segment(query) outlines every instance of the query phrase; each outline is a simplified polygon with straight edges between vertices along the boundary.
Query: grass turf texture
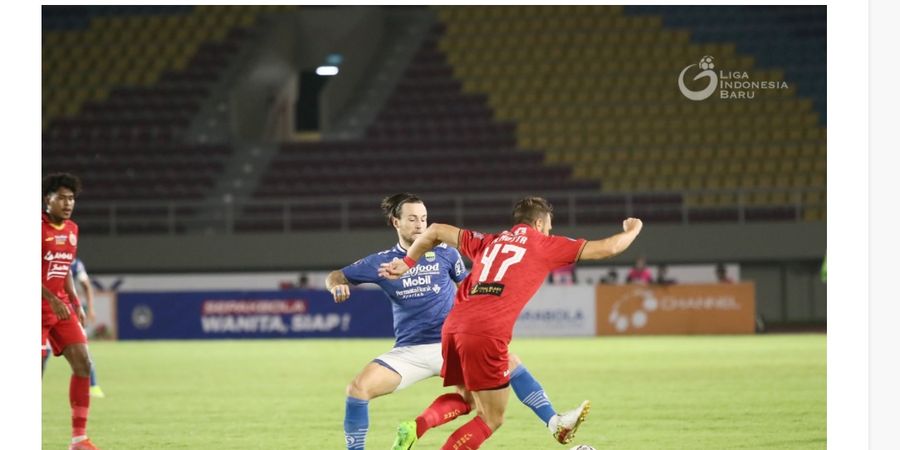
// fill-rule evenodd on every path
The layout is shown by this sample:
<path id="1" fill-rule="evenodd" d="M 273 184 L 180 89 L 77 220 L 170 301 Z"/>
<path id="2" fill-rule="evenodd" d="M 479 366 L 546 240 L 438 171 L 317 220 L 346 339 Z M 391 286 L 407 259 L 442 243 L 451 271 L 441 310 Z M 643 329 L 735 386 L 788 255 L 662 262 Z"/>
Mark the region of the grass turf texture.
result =
<path id="1" fill-rule="evenodd" d="M 571 445 L 557 445 L 543 424 L 511 393 L 505 424 L 485 444 L 482 449 L 567 449 L 578 442 L 602 449 L 724 448 L 769 448 L 788 449 L 825 448 L 826 438 L 826 339 L 824 334 L 710 337 L 643 337 L 547 339 L 515 339 L 511 347 L 544 387 L 558 411 L 570 409 L 585 399 L 593 400 L 593 410 Z M 88 429 L 90 437 L 103 449 L 343 449 L 344 387 L 367 362 L 390 348 L 390 340 L 294 340 L 286 341 L 218 341 L 98 342 L 90 344 L 106 399 L 92 399 Z M 405 390 L 371 401 L 367 449 L 389 449 L 398 422 L 413 418 L 438 395 L 447 391 L 435 377 Z M 42 448 L 65 449 L 70 435 L 68 391 L 70 369 L 63 358 L 51 358 L 42 384 Z M 438 449 L 453 430 L 471 418 L 471 414 L 427 433 L 415 448 Z"/>

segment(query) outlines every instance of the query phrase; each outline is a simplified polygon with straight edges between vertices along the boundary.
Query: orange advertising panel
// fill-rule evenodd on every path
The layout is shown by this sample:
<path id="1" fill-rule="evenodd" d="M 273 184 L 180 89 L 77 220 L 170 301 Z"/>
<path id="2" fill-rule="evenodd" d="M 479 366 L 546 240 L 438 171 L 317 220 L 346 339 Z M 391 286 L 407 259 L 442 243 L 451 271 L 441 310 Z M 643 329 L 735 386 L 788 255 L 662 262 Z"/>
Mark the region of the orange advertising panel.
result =
<path id="1" fill-rule="evenodd" d="M 752 282 L 730 284 L 691 284 L 664 286 L 614 285 L 598 285 L 596 291 L 597 335 L 707 334 L 728 334 L 753 333 L 755 322 L 755 288 Z"/>

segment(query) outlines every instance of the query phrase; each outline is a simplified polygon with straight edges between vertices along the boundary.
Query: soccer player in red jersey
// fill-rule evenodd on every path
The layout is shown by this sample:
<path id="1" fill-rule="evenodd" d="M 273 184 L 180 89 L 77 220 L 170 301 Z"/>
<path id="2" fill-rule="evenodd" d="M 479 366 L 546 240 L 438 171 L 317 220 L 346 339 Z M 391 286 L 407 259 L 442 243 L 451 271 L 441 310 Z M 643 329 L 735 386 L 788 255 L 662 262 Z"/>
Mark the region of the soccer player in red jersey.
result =
<path id="1" fill-rule="evenodd" d="M 582 260 L 598 260 L 615 256 L 628 248 L 641 231 L 642 221 L 631 217 L 623 222 L 623 232 L 601 240 L 578 240 L 550 235 L 553 207 L 542 197 L 527 197 L 518 202 L 513 210 L 514 225 L 511 229 L 497 234 L 484 234 L 443 224 L 433 224 L 413 243 L 405 258 L 382 264 L 379 275 L 395 280 L 412 267 L 426 251 L 441 243 L 454 246 L 473 261 L 473 268 L 458 290 L 454 306 L 447 318 L 442 329 L 443 377 L 445 386 L 455 386 L 474 395 L 478 415 L 455 431 L 444 444 L 441 450 L 476 449 L 502 424 L 509 395 L 508 347 L 515 322 L 521 311 L 552 270 Z M 581 408 L 580 424 L 588 408 Z M 566 436 L 561 436 L 560 442 L 567 442 Z"/>
<path id="2" fill-rule="evenodd" d="M 49 350 L 43 346 L 48 341 L 55 356 L 64 355 L 72 368 L 73 374 L 70 380 L 69 396 L 72 413 L 72 440 L 69 450 L 97 450 L 87 437 L 86 429 L 90 400 L 89 394 L 91 361 L 88 351 L 86 335 L 83 326 L 84 314 L 76 293 L 70 268 L 77 254 L 78 226 L 71 218 L 76 196 L 81 188 L 81 181 L 73 175 L 66 173 L 57 173 L 46 176 L 42 181 L 42 193 L 46 208 L 42 215 L 42 354 Z"/>

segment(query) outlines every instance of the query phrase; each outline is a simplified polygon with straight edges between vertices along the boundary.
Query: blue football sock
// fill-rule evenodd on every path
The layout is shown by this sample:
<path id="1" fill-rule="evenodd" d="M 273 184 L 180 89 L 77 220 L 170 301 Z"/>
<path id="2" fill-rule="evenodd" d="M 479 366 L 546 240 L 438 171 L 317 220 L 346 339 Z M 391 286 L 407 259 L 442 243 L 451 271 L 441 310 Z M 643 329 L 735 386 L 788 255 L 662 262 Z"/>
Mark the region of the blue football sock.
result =
<path id="1" fill-rule="evenodd" d="M 90 386 L 93 387 L 97 385 L 96 379 L 95 368 L 93 363 L 91 363 L 90 376 Z"/>
<path id="2" fill-rule="evenodd" d="M 549 399 L 540 384 L 530 373 L 524 365 L 519 365 L 513 371 L 510 379 L 510 383 L 516 395 L 522 403 L 531 408 L 538 417 L 546 424 L 556 413 Z"/>
<path id="3" fill-rule="evenodd" d="M 344 425 L 346 444 L 348 450 L 361 450 L 365 448 L 365 439 L 368 428 L 368 401 L 358 399 L 351 397 L 347 397 L 346 404 Z"/>

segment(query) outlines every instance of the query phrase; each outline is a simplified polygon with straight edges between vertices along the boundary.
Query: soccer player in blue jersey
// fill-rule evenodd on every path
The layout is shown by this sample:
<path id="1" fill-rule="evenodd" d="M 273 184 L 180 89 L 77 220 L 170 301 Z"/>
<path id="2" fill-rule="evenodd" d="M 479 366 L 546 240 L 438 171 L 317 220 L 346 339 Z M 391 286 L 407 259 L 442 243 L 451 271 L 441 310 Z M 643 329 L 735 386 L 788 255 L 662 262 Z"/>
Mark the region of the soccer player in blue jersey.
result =
<path id="1" fill-rule="evenodd" d="M 468 274 L 457 248 L 440 245 L 425 253 L 411 272 L 399 280 L 389 280 L 378 275 L 380 264 L 405 257 L 414 240 L 427 229 L 427 210 L 422 200 L 413 194 L 401 193 L 385 198 L 380 205 L 389 223 L 396 229 L 399 241 L 394 247 L 365 257 L 348 266 L 330 273 L 326 280 L 326 286 L 338 304 L 350 298 L 350 284 L 375 283 L 385 291 L 392 303 L 396 342 L 392 349 L 369 362 L 347 387 L 347 394 L 344 425 L 347 450 L 364 450 L 368 423 L 368 401 L 399 390 L 433 376 L 440 376 L 443 362 L 441 350 L 441 328 L 453 305 L 457 286 Z M 555 437 L 561 428 L 573 431 L 585 405 L 558 415 L 540 385 L 515 355 L 509 355 L 510 384 L 518 398 L 540 418 Z M 446 423 L 473 410 L 474 399 L 471 394 L 449 393 L 439 396 L 416 420 L 415 434 L 420 437 L 426 430 Z M 395 449 L 410 448 L 399 443 L 399 439 L 394 445 Z"/>

